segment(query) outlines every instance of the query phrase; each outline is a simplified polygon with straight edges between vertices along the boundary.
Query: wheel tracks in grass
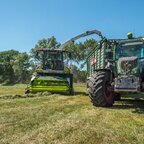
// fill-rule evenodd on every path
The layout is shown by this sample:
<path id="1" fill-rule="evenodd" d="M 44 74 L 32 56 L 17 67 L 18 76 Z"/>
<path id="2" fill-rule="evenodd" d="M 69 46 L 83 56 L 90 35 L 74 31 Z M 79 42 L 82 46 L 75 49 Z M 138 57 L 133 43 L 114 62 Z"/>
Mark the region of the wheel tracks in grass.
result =
<path id="1" fill-rule="evenodd" d="M 96 123 L 100 123 L 102 118 L 100 113 L 95 113 L 92 115 L 93 114 L 89 112 L 92 110 L 93 112 L 93 110 L 88 108 L 89 107 L 85 107 L 85 108 L 80 110 L 77 114 L 71 115 L 70 115 L 65 119 L 63 119 L 57 122 L 54 129 L 57 129 L 56 133 L 54 130 L 53 134 L 54 133 L 53 135 L 57 135 L 58 138 L 64 138 L 62 141 L 62 139 L 57 143 L 66 143 L 70 142 L 67 140 L 71 140 L 71 143 L 84 143 L 82 142 L 87 143 L 89 139 L 91 136 L 91 134 L 95 134 L 95 135 L 97 139 L 101 137 L 100 135 L 99 137 L 100 132 L 96 132 L 96 128 L 95 125 Z M 86 110 L 88 111 L 84 114 L 83 112 L 85 112 L 82 110 Z M 95 120 L 95 123 L 91 123 L 92 120 Z M 81 137 L 81 139 L 78 139 L 78 137 Z M 83 139 L 87 140 L 84 142 Z M 75 141 L 72 140 L 75 139 Z M 55 139 L 54 137 L 53 139 Z"/>
<path id="2" fill-rule="evenodd" d="M 130 129 L 126 132 L 122 132 L 126 130 L 125 129 L 121 129 L 119 128 L 127 126 L 122 124 L 124 123 L 120 123 L 112 121 L 115 116 L 114 114 L 111 119 L 107 116 L 113 111 L 110 109 L 107 110 L 106 114 L 103 112 L 107 109 L 99 108 L 93 108 L 86 105 L 84 106 L 78 107 L 74 107 L 72 112 L 64 113 L 56 113 L 50 116 L 52 118 L 50 119 L 46 119 L 44 124 L 40 119 L 41 126 L 29 131 L 26 131 L 23 136 L 19 141 L 16 137 L 14 141 L 18 141 L 18 143 L 25 142 L 25 143 L 41 141 L 41 142 L 62 143 L 93 143 L 94 141 L 100 143 L 106 144 L 107 143 L 130 143 L 128 144 L 140 142 L 143 140 L 142 136 L 138 133 L 141 138 L 141 141 L 137 138 L 130 134 L 131 135 L 127 134 L 130 133 Z M 117 124 L 121 127 L 114 128 L 116 127 L 111 127 L 113 124 L 117 125 Z M 120 115 L 118 118 L 122 117 Z M 10 142 L 11 138 L 9 138 Z M 115 114 L 117 113 L 116 111 Z M 106 117 L 105 119 L 103 118 Z"/>
<path id="3" fill-rule="evenodd" d="M 37 93 L 35 94 L 10 94 L 0 95 L 0 99 L 13 99 L 24 98 L 28 98 L 39 97 L 50 96 L 54 94 L 48 93 Z"/>
<path id="4" fill-rule="evenodd" d="M 23 136 L 26 137 L 26 140 L 23 141 L 30 141 L 28 140 L 31 139 L 33 137 L 42 137 L 38 135 L 40 135 L 40 133 L 44 133 L 42 135 L 47 131 L 50 132 L 54 127 L 55 129 L 55 127 L 57 123 L 60 119 L 67 119 L 66 117 L 72 113 L 76 113 L 74 111 L 77 109 L 72 109 L 74 110 L 71 110 L 71 113 L 69 110 L 68 114 L 62 113 L 58 113 L 62 110 L 57 111 L 56 109 L 54 113 L 52 112 L 50 116 L 46 119 L 43 122 L 43 118 L 39 120 L 40 124 L 39 126 L 33 129 L 29 129 L 31 130 L 29 131 L 26 130 L 26 132 L 23 128 L 19 131 L 22 132 L 22 131 L 27 135 Z M 27 123 L 26 125 L 25 121 L 21 121 L 21 125 L 22 124 L 23 122 L 23 126 L 22 125 L 19 127 L 25 127 L 26 127 Z M 72 105 L 68 106 L 68 104 L 66 107 L 71 109 L 73 106 Z M 20 140 L 19 142 L 22 142 L 23 140 L 23 139 L 22 137 L 22 141 Z M 30 134 L 29 137 L 26 133 Z M 10 137 L 7 138 L 10 140 Z M 77 107 L 78 109 L 81 107 Z M 60 108 L 63 109 L 63 107 Z M 36 120 L 35 117 L 34 119 Z M 14 135 L 16 135 L 15 133 Z"/>
<path id="5" fill-rule="evenodd" d="M 113 127 L 114 121 L 111 121 L 113 119 L 110 119 L 111 122 L 109 125 L 109 121 L 107 122 L 102 120 L 102 118 L 100 118 L 100 112 L 99 114 L 99 118 L 97 114 L 96 116 L 97 120 L 95 119 L 93 114 L 88 115 L 87 119 L 88 118 L 88 119 L 84 121 L 80 121 L 79 124 L 81 125 L 80 127 L 76 129 L 77 133 L 81 133 L 79 132 L 84 131 L 87 133 L 87 131 L 94 133 L 96 133 L 97 136 L 96 137 L 99 138 L 102 136 L 102 143 L 118 143 L 116 142 L 122 143 L 123 140 L 123 142 L 134 143 L 140 142 L 142 143 L 144 142 L 144 138 L 142 133 L 143 131 L 143 129 L 142 128 L 140 132 L 138 131 L 140 127 L 141 126 L 137 127 L 137 126 L 132 127 L 128 127 L 126 123 L 125 122 L 125 120 L 122 124 L 121 122 L 121 126 L 117 121 L 117 123 L 120 127 L 117 128 Z M 78 125 L 77 121 L 75 120 L 79 119 L 78 117 L 73 121 L 65 121 L 65 127 L 68 124 L 70 126 L 74 124 L 72 122 L 77 125 Z M 140 137 L 141 141 L 137 138 L 137 134 L 139 134 L 141 138 Z M 131 139 L 133 139 L 133 142 L 131 142 Z M 67 136 L 66 139 L 68 139 L 70 140 Z M 89 116 L 90 117 L 92 117 L 90 120 Z M 60 125 L 58 122 L 58 126 Z M 100 137 L 98 137 L 99 134 Z M 94 124 L 96 125 L 91 125 Z M 81 129 L 80 131 L 78 130 Z M 125 125 L 123 124 L 125 123 Z M 75 130 L 74 128 L 73 130 Z M 97 130 L 97 134 L 96 132 Z M 88 139 L 87 137 L 86 139 Z"/>
<path id="6" fill-rule="evenodd" d="M 42 103 L 49 103 L 47 102 L 52 101 L 50 100 L 55 98 L 56 97 L 49 98 L 51 97 L 48 97 L 44 99 L 40 98 L 42 99 L 36 98 L 32 98 L 34 99 L 29 98 L 25 99 L 20 99 L 6 100 L 2 100 L 0 101 L 0 105 L 1 109 L 0 110 L 0 114 L 2 114 L 14 112 L 18 112 L 22 110 L 28 110 L 34 108 L 32 109 L 39 107 L 40 107 L 44 104 Z"/>
<path id="7" fill-rule="evenodd" d="M 30 116 L 26 118 L 33 117 L 34 119 L 37 118 L 37 114 L 39 119 L 40 118 L 42 118 L 38 121 L 43 122 L 43 117 L 47 117 L 49 118 L 45 120 L 51 120 L 51 123 L 54 119 L 54 114 L 55 116 L 59 115 L 63 117 L 72 112 L 76 110 L 75 109 L 74 107 L 78 108 L 78 109 L 84 105 L 78 104 L 76 105 L 64 103 L 66 104 L 64 106 L 59 100 L 54 102 L 52 101 L 47 102 L 45 101 L 40 105 L 36 107 L 28 107 L 22 108 L 21 106 L 16 109 L 15 107 L 15 109 L 13 108 L 12 110 L 8 109 L 7 114 L 6 114 L 6 110 L 3 114 L 11 116 L 9 115 L 11 114 L 13 118 L 17 118 L 18 118 L 18 120 L 17 124 L 20 123 L 24 123 L 25 125 L 25 120 L 27 121 L 27 119 L 23 119 L 20 117 L 22 116 L 26 116 L 24 115 L 28 116 L 28 115 Z M 21 120 L 19 119 L 20 118 L 21 118 Z M 17 117 L 19 116 L 19 118 Z M 13 120 L 15 119 L 11 119 Z M 14 123 L 13 121 L 12 123 Z M 50 118 L 51 117 L 53 118 Z M 10 122 L 11 124 L 11 121 Z"/>
<path id="8" fill-rule="evenodd" d="M 87 127 L 85 121 L 85 127 L 81 127 L 80 130 L 81 128 L 80 132 L 78 129 L 77 133 L 81 133 L 82 130 L 83 131 L 86 138 L 88 141 L 88 139 L 87 135 L 89 135 L 89 133 L 95 133 L 96 137 L 97 138 L 101 138 L 103 144 L 104 143 L 136 143 L 143 143 L 144 141 L 144 137 L 142 137 L 142 135 L 144 136 L 142 133 L 144 129 L 141 129 L 139 133 L 139 131 L 140 127 L 134 126 L 135 127 L 130 127 L 125 124 L 124 126 L 123 122 L 118 129 L 114 129 L 116 128 L 112 126 L 112 121 L 111 124 L 110 124 L 106 122 L 101 122 L 101 118 L 100 120 L 94 120 L 93 117 L 90 121 L 90 118 Z M 86 141 L 85 139 L 83 142 L 84 143 L 86 143 Z M 139 137 L 137 136 L 138 134 L 140 135 Z M 91 125 L 93 124 L 95 124 L 96 125 Z M 90 123 L 91 120 L 91 124 Z M 88 130 L 88 134 L 87 132 Z M 79 134 L 81 135 L 83 134 Z M 94 140 L 96 140 L 95 138 Z M 114 121 L 113 122 L 114 124 Z M 132 140 L 134 141 L 131 141 Z"/>

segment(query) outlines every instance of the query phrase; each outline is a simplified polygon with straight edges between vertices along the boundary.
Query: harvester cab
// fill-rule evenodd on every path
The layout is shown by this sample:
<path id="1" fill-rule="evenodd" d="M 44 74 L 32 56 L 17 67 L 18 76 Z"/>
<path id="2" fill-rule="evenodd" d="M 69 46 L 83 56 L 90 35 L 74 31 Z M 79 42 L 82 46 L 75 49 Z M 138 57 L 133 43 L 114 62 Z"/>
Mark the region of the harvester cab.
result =
<path id="1" fill-rule="evenodd" d="M 41 49 L 37 49 L 36 51 L 37 57 L 39 59 L 40 65 L 36 66 L 36 69 L 32 76 L 31 81 L 27 88 L 26 89 L 26 93 L 33 93 L 47 91 L 54 93 L 59 93 L 72 94 L 73 92 L 73 76 L 70 69 L 71 63 L 70 61 L 71 57 L 71 53 L 68 51 L 60 49 L 54 49 L 45 48 Z"/>
<path id="2" fill-rule="evenodd" d="M 70 73 L 71 61 L 69 63 L 69 61 L 71 58 L 71 52 L 65 50 L 57 49 L 49 49 L 45 48 L 43 49 L 38 49 L 37 52 L 37 56 L 42 58 L 42 62 L 41 66 L 42 64 L 42 69 L 47 71 L 60 72 L 64 72 L 67 67 L 67 71 L 68 69 Z"/>

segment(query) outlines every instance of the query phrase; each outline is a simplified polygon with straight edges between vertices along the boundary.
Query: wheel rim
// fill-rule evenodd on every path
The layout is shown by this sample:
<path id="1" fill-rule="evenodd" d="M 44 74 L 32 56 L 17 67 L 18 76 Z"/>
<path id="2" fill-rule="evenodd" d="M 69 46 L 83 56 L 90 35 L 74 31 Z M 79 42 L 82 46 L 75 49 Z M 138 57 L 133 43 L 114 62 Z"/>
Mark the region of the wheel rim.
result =
<path id="1" fill-rule="evenodd" d="M 105 95 L 107 99 L 112 99 L 113 97 L 113 92 L 110 84 L 108 83 L 110 82 L 106 82 L 105 89 Z"/>

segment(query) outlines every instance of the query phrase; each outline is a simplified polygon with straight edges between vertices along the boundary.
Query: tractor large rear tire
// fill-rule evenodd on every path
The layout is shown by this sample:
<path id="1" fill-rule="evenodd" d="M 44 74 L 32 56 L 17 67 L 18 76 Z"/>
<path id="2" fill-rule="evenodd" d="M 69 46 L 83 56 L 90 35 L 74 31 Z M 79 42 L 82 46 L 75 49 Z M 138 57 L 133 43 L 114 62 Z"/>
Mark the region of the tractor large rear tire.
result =
<path id="1" fill-rule="evenodd" d="M 99 71 L 101 72 L 97 72 L 91 76 L 87 83 L 87 89 L 92 102 L 94 106 L 101 107 L 108 107 L 112 106 L 114 102 L 114 98 L 113 89 L 111 85 L 110 74 L 110 72 L 104 71 Z"/>

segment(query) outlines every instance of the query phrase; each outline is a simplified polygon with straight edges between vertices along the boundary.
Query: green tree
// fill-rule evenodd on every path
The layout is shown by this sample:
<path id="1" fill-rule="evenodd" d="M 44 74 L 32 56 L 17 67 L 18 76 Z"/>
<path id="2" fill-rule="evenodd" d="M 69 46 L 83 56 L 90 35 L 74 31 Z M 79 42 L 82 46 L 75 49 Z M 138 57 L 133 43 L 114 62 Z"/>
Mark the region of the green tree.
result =
<path id="1" fill-rule="evenodd" d="M 86 62 L 88 55 L 93 49 L 97 47 L 98 44 L 96 40 L 94 39 L 91 39 L 87 40 L 82 43 L 82 42 L 77 43 L 73 44 L 75 43 L 70 43 L 69 45 L 65 47 L 65 49 L 71 51 L 72 53 L 72 60 L 74 65 L 72 67 L 72 71 L 74 75 L 74 82 L 85 82 L 86 80 Z"/>
<path id="2" fill-rule="evenodd" d="M 16 80 L 16 82 L 24 82 L 22 83 L 26 82 L 27 78 L 29 78 L 30 71 L 29 70 L 30 65 L 29 60 L 30 58 L 27 53 L 21 53 L 14 58 L 12 69 L 13 68 Z"/>
<path id="3" fill-rule="evenodd" d="M 21 53 L 17 51 L 13 50 L 9 50 L 9 51 L 0 52 L 0 82 L 4 84 L 12 84 L 18 82 L 23 82 L 28 78 L 29 68 L 30 67 L 29 62 L 29 58 L 28 54 L 24 53 Z"/>
<path id="4" fill-rule="evenodd" d="M 42 48 L 59 48 L 57 47 L 61 44 L 59 44 L 54 36 L 51 37 L 46 39 L 44 38 L 38 41 L 34 48 L 31 49 L 31 57 L 34 58 L 35 61 L 38 61 L 36 60 L 41 61 L 41 59 L 42 59 L 40 55 L 37 55 L 37 54 L 36 50 Z"/>
<path id="5" fill-rule="evenodd" d="M 82 43 L 83 42 L 75 43 L 76 44 L 72 43 L 65 47 L 65 49 L 71 51 L 72 53 L 72 60 L 78 64 L 80 64 L 79 68 L 80 66 L 80 68 L 84 68 L 86 64 L 86 60 L 89 53 L 91 51 L 98 45 L 97 41 L 94 39 L 91 39 L 87 40 Z"/>
<path id="6" fill-rule="evenodd" d="M 0 57 L 1 67 L 1 71 L 0 73 L 1 77 L 1 81 L 5 83 L 6 84 L 12 83 L 14 80 L 14 72 L 12 67 L 12 63 L 14 59 L 15 56 L 19 54 L 19 52 L 14 50 L 10 50 L 8 51 L 0 52 Z"/>
<path id="7" fill-rule="evenodd" d="M 86 82 L 86 71 L 82 70 L 79 69 L 76 65 L 72 65 L 71 69 L 73 74 L 75 74 L 73 76 L 74 82 Z"/>

